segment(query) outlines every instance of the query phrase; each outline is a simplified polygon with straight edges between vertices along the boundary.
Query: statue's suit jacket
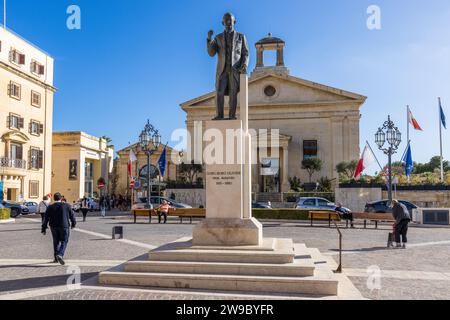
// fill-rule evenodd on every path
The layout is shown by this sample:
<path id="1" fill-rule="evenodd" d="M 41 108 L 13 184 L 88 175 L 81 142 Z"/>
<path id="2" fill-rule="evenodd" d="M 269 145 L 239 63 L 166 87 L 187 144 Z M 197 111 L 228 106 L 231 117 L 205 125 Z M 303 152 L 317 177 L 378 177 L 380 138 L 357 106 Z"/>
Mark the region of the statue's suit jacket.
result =
<path id="1" fill-rule="evenodd" d="M 233 41 L 232 56 L 232 68 L 239 73 L 244 65 L 247 70 L 249 63 L 249 50 L 247 41 L 245 35 L 234 31 Z M 209 55 L 213 57 L 218 53 L 218 59 L 216 75 L 216 89 L 218 89 L 220 76 L 221 76 L 225 69 L 226 63 L 226 51 L 225 32 L 224 32 L 216 36 L 214 40 L 207 40 L 207 47 Z"/>

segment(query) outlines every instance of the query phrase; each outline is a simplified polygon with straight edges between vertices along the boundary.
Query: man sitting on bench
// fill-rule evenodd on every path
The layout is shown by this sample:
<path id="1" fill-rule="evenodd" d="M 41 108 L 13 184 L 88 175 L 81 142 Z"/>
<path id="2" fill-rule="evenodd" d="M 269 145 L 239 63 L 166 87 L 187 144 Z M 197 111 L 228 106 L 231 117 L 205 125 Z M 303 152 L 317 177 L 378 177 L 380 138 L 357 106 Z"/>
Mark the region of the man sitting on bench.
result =
<path id="1" fill-rule="evenodd" d="M 161 223 L 161 219 L 163 215 L 164 217 L 164 224 L 168 223 L 167 222 L 167 218 L 169 213 L 169 210 L 171 207 L 168 202 L 164 200 L 157 210 L 158 214 L 159 223 Z"/>
<path id="2" fill-rule="evenodd" d="M 342 203 L 338 203 L 336 208 L 335 209 L 336 212 L 340 215 L 342 219 L 347 220 L 351 222 L 351 228 L 354 228 L 353 217 L 353 215 L 351 211 L 347 209 L 342 206 Z"/>

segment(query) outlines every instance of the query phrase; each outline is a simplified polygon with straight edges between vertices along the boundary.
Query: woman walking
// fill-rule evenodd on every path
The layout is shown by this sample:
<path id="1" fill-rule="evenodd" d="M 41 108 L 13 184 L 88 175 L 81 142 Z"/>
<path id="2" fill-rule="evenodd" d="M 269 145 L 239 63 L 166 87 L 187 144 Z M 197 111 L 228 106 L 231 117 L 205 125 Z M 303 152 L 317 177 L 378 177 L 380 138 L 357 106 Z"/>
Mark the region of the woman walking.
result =
<path id="1" fill-rule="evenodd" d="M 85 196 L 81 201 L 81 209 L 80 209 L 82 213 L 83 217 L 83 222 L 86 222 L 87 215 L 90 209 L 90 207 L 88 199 Z"/>

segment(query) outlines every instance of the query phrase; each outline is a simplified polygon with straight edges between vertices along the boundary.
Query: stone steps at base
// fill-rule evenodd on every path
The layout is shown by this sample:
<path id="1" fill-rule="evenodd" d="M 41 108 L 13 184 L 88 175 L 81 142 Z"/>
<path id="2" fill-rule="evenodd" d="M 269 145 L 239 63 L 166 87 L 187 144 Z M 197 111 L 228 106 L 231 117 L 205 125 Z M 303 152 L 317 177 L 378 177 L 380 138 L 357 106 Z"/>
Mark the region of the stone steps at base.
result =
<path id="1" fill-rule="evenodd" d="M 332 278 L 325 275 L 317 274 L 313 277 L 276 277 L 246 276 L 212 275 L 186 274 L 156 273 L 114 272 L 102 272 L 99 276 L 99 282 L 104 285 L 137 286 L 142 287 L 211 290 L 235 291 L 252 293 L 277 293 L 322 296 L 338 296 L 338 282 Z"/>
<path id="2" fill-rule="evenodd" d="M 276 265 L 270 264 L 221 263 L 201 262 L 187 262 L 151 261 L 134 261 L 126 263 L 124 267 L 125 272 L 150 273 L 160 273 L 160 272 L 176 274 L 214 274 L 229 275 L 252 276 L 269 276 L 292 277 L 301 277 L 314 276 L 315 267 L 311 260 L 296 261 L 296 263 Z"/>
<path id="3" fill-rule="evenodd" d="M 206 262 L 239 263 L 268 264 L 286 264 L 294 262 L 295 254 L 293 250 L 285 250 L 261 252 L 254 252 L 250 253 L 241 251 L 207 250 L 196 250 L 186 249 L 184 250 L 154 251 L 150 252 L 149 257 L 149 261 L 167 261 L 190 262 Z"/>

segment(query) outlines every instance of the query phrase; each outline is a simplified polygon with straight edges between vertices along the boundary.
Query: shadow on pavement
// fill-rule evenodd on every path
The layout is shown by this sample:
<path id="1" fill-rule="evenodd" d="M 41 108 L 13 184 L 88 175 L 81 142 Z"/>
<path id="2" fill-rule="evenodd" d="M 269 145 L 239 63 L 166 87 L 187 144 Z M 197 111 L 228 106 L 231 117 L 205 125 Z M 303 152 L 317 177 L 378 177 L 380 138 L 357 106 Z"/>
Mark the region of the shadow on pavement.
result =
<path id="1" fill-rule="evenodd" d="M 343 250 L 341 251 L 345 253 L 352 252 L 368 252 L 383 251 L 390 250 L 386 247 L 373 247 L 371 248 L 365 248 L 349 250 Z M 329 251 L 334 252 L 339 252 L 339 250 L 337 249 L 329 249 Z"/>
<path id="2" fill-rule="evenodd" d="M 42 229 L 38 228 L 33 228 L 35 229 L 18 229 L 4 230 L 0 230 L 0 233 L 13 232 L 19 232 L 34 231 L 38 231 L 38 232 Z"/>
<path id="3" fill-rule="evenodd" d="M 0 292 L 5 292 L 21 290 L 35 289 L 59 286 L 67 284 L 68 278 L 73 275 L 63 275 L 51 276 L 35 278 L 31 278 L 12 280 L 0 281 Z M 93 273 L 87 273 L 81 274 L 81 281 L 84 281 L 90 278 L 97 276 L 98 272 Z"/>

